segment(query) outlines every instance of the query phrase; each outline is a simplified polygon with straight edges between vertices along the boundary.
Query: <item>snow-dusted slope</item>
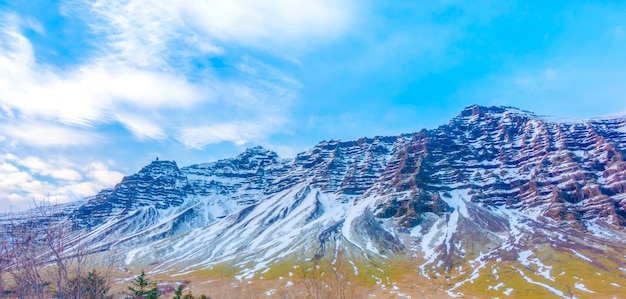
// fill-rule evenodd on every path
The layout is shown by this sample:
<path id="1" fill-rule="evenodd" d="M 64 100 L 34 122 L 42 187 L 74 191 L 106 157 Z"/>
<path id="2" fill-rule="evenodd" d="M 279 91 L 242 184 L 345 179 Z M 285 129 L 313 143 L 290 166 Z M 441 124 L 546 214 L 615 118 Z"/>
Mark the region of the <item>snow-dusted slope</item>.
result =
<path id="1" fill-rule="evenodd" d="M 180 168 L 171 161 L 154 161 L 136 174 L 126 177 L 116 186 L 72 207 L 71 217 L 77 228 L 84 228 L 94 249 L 125 251 L 125 263 L 132 265 L 157 265 L 153 271 L 173 274 L 212 269 L 219 265 L 228 265 L 239 279 L 257 277 L 287 260 L 305 261 L 335 256 L 342 251 L 358 273 L 360 267 L 401 259 L 416 261 L 414 270 L 427 279 L 445 276 L 447 281 L 440 287 L 450 294 L 487 294 L 493 296 L 534 294 L 561 297 L 616 294 L 626 285 L 626 163 L 626 117 L 570 121 L 538 116 L 515 108 L 470 106 L 447 124 L 435 129 L 397 136 L 367 138 L 351 141 L 324 141 L 291 160 L 282 160 L 274 153 L 259 147 L 249 149 L 235 158 Z M 380 284 L 386 274 L 370 275 Z"/>

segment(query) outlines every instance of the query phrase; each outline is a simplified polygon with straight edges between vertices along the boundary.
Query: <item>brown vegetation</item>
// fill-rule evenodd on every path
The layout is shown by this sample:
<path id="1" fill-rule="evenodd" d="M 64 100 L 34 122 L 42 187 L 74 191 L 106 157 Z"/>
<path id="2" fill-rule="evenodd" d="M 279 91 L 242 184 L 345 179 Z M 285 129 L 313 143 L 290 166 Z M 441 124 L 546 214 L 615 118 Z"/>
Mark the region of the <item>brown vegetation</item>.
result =
<path id="1" fill-rule="evenodd" d="M 113 265 L 112 261 L 101 263 L 90 259 L 81 233 L 74 230 L 68 222 L 56 219 L 56 205 L 44 203 L 35 206 L 36 216 L 27 221 L 18 221 L 11 215 L 0 229 L 0 257 L 0 296 L 10 298 L 36 298 L 40 299 L 55 298 L 110 298 L 107 294 L 110 287 L 110 273 Z M 36 230 L 30 221 L 39 221 Z"/>
<path id="2" fill-rule="evenodd" d="M 99 298 L 214 298 L 339 298 L 343 299 L 362 298 L 372 294 L 382 297 L 394 296 L 388 290 L 365 282 L 356 272 L 348 252 L 338 246 L 336 251 L 332 251 L 302 263 L 290 270 L 289 276 L 265 279 L 261 277 L 241 281 L 226 277 L 211 277 L 209 283 L 207 277 L 192 277 L 193 273 L 174 282 L 168 275 L 143 273 L 129 280 L 129 274 L 136 276 L 140 269 L 121 270 L 114 267 L 116 260 L 88 251 L 83 232 L 72 227 L 58 216 L 55 205 L 44 204 L 36 207 L 37 215 L 26 220 L 10 216 L 0 228 L 0 298 Z M 417 287 L 415 279 L 410 281 L 398 284 L 405 290 Z M 36 225 L 29 221 L 42 221 Z"/>

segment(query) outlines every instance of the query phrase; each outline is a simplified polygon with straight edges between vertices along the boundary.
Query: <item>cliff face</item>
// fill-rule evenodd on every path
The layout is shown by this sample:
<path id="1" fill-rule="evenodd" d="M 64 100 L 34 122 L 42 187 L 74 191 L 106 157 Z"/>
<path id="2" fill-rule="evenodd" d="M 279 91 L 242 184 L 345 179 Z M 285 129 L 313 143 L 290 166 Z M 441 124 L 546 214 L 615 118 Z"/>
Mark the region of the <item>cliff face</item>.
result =
<path id="1" fill-rule="evenodd" d="M 603 119 L 574 122 L 560 122 L 510 108 L 472 106 L 466 109 L 448 124 L 437 129 L 414 134 L 391 161 L 391 165 L 401 165 L 398 170 L 380 181 L 387 184 L 387 190 L 414 190 L 427 198 L 439 198 L 457 190 L 468 190 L 468 201 L 485 205 L 504 206 L 522 211 L 535 207 L 541 209 L 541 215 L 557 220 L 562 224 L 585 228 L 585 221 L 599 218 L 617 227 L 624 227 L 626 199 L 624 195 L 625 173 L 624 152 L 626 141 L 626 121 L 622 119 Z"/>
<path id="2" fill-rule="evenodd" d="M 436 129 L 388 137 L 363 138 L 352 141 L 324 141 L 290 160 L 280 159 L 275 153 L 259 147 L 249 149 L 235 158 L 180 168 L 171 161 L 154 161 L 136 174 L 126 177 L 112 189 L 103 191 L 75 207 L 75 213 L 67 213 L 77 227 L 86 229 L 93 248 L 99 250 L 113 248 L 127 252 L 126 262 L 141 264 L 160 263 L 155 271 L 171 271 L 208 268 L 219 263 L 254 261 L 255 265 L 238 269 L 239 277 L 253 277 L 290 254 L 319 257 L 344 247 L 354 258 L 379 259 L 407 255 L 416 257 L 420 262 L 417 268 L 425 278 L 445 274 L 456 282 L 447 287 L 450 294 L 465 289 L 486 271 L 498 272 L 485 267 L 493 262 L 509 263 L 517 271 L 509 272 L 544 288 L 552 295 L 567 294 L 553 286 L 558 285 L 555 273 L 537 276 L 534 270 L 560 266 L 547 264 L 543 253 L 553 250 L 552 259 L 563 252 L 571 252 L 583 264 L 593 263 L 579 251 L 592 255 L 600 245 L 607 253 L 592 262 L 626 268 L 625 230 L 626 222 L 626 117 L 583 120 L 561 120 L 540 116 L 513 108 L 470 106 L 448 123 Z M 626 273 L 619 274 L 603 265 L 605 271 L 626 284 Z"/>
<path id="3" fill-rule="evenodd" d="M 157 211 L 183 206 L 190 199 L 204 205 L 218 197 L 222 211 L 208 218 L 224 216 L 246 206 L 258 203 L 267 195 L 283 191 L 305 181 L 322 192 L 336 194 L 341 202 L 350 202 L 354 197 L 371 196 L 386 197 L 376 208 L 376 216 L 382 218 L 399 218 L 406 227 L 414 227 L 422 213 L 431 212 L 440 215 L 451 211 L 443 199 L 460 190 L 467 193 L 465 200 L 478 204 L 522 210 L 539 207 L 542 215 L 565 225 L 584 229 L 586 221 L 599 219 L 617 227 L 626 226 L 626 164 L 623 159 L 626 148 L 626 120 L 622 118 L 579 121 L 561 121 L 542 117 L 512 108 L 470 106 L 447 124 L 433 130 L 390 137 L 363 138 L 352 141 L 324 141 L 290 161 L 281 159 L 274 153 L 259 147 L 248 149 L 236 158 L 178 168 L 175 162 L 156 160 L 136 174 L 126 177 L 113 190 L 104 190 L 79 208 L 76 220 L 81 226 L 94 227 L 115 215 L 124 215 L 145 207 Z"/>

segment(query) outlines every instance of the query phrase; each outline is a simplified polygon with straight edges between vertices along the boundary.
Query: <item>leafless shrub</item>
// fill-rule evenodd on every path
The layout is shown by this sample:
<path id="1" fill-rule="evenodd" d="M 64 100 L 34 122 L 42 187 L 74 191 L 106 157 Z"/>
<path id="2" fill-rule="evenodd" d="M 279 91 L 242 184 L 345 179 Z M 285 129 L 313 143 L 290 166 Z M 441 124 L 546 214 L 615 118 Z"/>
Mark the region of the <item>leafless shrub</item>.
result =
<path id="1" fill-rule="evenodd" d="M 45 289 L 48 284 L 44 279 L 42 275 L 41 267 L 44 263 L 43 250 L 43 243 L 35 230 L 27 229 L 27 226 L 10 219 L 4 228 L 3 235 L 4 242 L 2 251 L 6 252 L 6 272 L 13 286 L 10 292 L 18 298 L 45 298 Z"/>
<path id="2" fill-rule="evenodd" d="M 110 274 L 113 263 L 108 266 L 97 265 L 90 260 L 90 256 L 86 250 L 85 236 L 84 232 L 73 229 L 70 222 L 57 210 L 58 206 L 47 203 L 35 204 L 34 213 L 20 219 L 16 215 L 12 214 L 5 218 L 0 226 L 1 241 L 0 246 L 0 288 L 2 296 L 8 294 L 12 297 L 19 298 L 108 298 L 106 294 L 110 284 Z M 8 279 L 5 284 L 4 278 Z"/>
<path id="3" fill-rule="evenodd" d="M 302 268 L 299 273 L 299 280 L 296 284 L 294 296 L 300 298 L 322 298 L 351 299 L 356 297 L 356 276 L 352 267 L 342 249 L 338 249 L 332 262 L 322 258 L 315 261 L 312 267 L 308 268 Z"/>

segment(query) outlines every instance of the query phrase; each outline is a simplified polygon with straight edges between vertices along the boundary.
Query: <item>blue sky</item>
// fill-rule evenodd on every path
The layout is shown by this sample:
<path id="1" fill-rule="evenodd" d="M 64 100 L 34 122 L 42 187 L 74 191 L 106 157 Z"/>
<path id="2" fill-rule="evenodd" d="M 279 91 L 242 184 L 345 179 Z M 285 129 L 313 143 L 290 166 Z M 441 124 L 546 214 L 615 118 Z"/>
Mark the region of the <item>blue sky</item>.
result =
<path id="1" fill-rule="evenodd" d="M 626 1 L 485 1 L 265 0 L 218 0 L 202 1 L 180 0 L 94 0 L 0 0 L 0 211 L 26 209 L 36 200 L 71 201 L 96 193 L 102 188 L 109 187 L 157 157 L 176 161 L 181 166 L 235 156 L 249 146 L 261 145 L 289 158 L 323 140 L 406 133 L 440 126 L 471 104 L 513 106 L 545 115 L 582 118 L 626 112 Z"/>

